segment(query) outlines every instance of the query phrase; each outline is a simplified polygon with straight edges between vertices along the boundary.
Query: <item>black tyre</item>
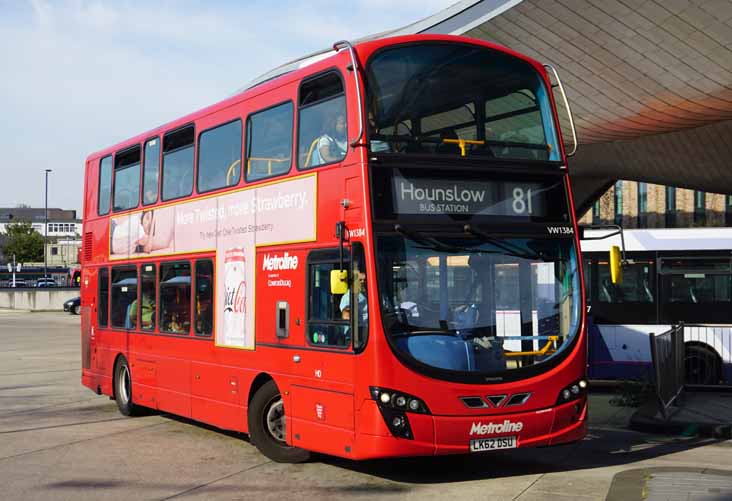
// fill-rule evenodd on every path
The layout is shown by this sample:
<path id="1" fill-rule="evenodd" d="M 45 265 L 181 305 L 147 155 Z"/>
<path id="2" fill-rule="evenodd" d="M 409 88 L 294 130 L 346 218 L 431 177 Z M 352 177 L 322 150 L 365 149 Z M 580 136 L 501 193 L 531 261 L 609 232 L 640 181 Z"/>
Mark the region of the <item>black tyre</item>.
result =
<path id="1" fill-rule="evenodd" d="M 73 314 L 78 315 L 80 314 L 80 305 L 77 305 L 72 308 Z"/>
<path id="2" fill-rule="evenodd" d="M 285 410 L 282 397 L 274 381 L 267 381 L 255 394 L 250 403 L 248 413 L 248 423 L 250 439 L 263 455 L 276 462 L 287 463 L 297 463 L 307 461 L 310 456 L 309 452 L 300 448 L 292 447 L 286 444 L 286 429 Z"/>
<path id="3" fill-rule="evenodd" d="M 134 416 L 142 414 L 142 409 L 132 402 L 132 380 L 131 373 L 128 362 L 124 356 L 120 356 L 115 364 L 114 375 L 114 394 L 120 413 L 126 416 Z"/>
<path id="4" fill-rule="evenodd" d="M 685 346 L 685 371 L 687 384 L 712 385 L 719 383 L 721 375 L 721 362 L 717 353 L 713 350 L 705 346 L 691 344 Z"/>

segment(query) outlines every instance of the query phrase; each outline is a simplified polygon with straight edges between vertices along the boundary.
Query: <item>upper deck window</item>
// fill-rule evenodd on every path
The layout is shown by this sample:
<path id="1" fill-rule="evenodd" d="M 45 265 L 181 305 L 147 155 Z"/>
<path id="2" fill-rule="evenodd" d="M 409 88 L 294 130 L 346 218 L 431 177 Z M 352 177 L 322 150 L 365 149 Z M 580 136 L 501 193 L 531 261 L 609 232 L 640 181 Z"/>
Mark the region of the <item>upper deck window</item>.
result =
<path id="1" fill-rule="evenodd" d="M 242 129 L 242 125 L 240 119 L 209 130 L 202 133 L 199 139 L 199 152 L 197 186 L 198 192 L 205 192 L 228 186 L 232 186 L 238 183 L 240 176 Z"/>
<path id="2" fill-rule="evenodd" d="M 336 72 L 332 72 L 304 82 L 300 88 L 299 109 L 298 167 L 303 168 L 309 168 L 340 161 L 345 157 L 348 147 L 345 94 L 340 76 Z"/>
<path id="3" fill-rule="evenodd" d="M 108 214 L 110 209 L 112 174 L 112 156 L 107 156 L 100 161 L 99 170 L 98 206 L 98 212 L 99 216 Z"/>
<path id="4" fill-rule="evenodd" d="M 190 125 L 164 135 L 163 148 L 163 172 L 162 197 L 163 201 L 188 196 L 192 193 L 193 183 L 194 157 L 194 126 Z"/>
<path id="5" fill-rule="evenodd" d="M 246 176 L 247 182 L 283 174 L 289 172 L 291 164 L 293 127 L 293 104 L 288 102 L 250 115 L 247 121 L 247 161 Z"/>
<path id="6" fill-rule="evenodd" d="M 140 157 L 141 151 L 139 145 L 124 151 L 117 153 L 115 158 L 114 181 L 114 202 L 113 200 L 114 211 L 118 211 L 125 210 L 137 207 L 139 200 L 140 178 Z"/>
<path id="7" fill-rule="evenodd" d="M 547 90 L 537 71 L 528 63 L 515 57 L 483 47 L 451 43 L 427 43 L 404 45 L 380 51 L 370 59 L 367 69 L 367 92 L 370 144 L 372 152 L 462 155 L 459 140 L 470 141 L 465 146 L 465 155 L 524 160 L 560 161 L 557 136 Z"/>
<path id="8" fill-rule="evenodd" d="M 143 183 L 143 205 L 149 205 L 157 202 L 158 196 L 159 159 L 160 147 L 160 143 L 159 138 L 155 138 L 148 140 L 145 144 L 144 152 Z"/>

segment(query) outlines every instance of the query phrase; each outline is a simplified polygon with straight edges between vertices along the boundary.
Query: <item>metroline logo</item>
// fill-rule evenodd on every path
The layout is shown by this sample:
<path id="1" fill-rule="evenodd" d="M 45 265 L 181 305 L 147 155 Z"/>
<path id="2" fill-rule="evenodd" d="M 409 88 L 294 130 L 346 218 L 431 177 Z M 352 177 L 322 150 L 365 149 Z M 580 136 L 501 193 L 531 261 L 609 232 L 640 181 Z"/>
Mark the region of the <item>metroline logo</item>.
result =
<path id="1" fill-rule="evenodd" d="M 286 251 L 283 256 L 265 254 L 263 261 L 263 270 L 266 271 L 289 270 L 297 269 L 299 261 L 298 256 L 290 256 Z"/>
<path id="2" fill-rule="evenodd" d="M 514 423 L 507 419 L 502 423 L 498 423 L 498 424 L 491 422 L 487 424 L 482 424 L 481 422 L 473 423 L 470 431 L 470 435 L 484 435 L 498 433 L 519 432 L 523 429 L 523 422 L 516 422 Z"/>

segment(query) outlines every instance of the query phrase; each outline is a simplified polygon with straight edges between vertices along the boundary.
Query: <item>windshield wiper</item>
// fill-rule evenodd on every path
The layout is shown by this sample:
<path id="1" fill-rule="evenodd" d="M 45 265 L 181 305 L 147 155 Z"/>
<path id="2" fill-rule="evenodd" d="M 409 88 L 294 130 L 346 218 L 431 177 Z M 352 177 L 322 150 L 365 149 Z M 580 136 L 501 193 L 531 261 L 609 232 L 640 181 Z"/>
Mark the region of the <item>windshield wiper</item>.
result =
<path id="1" fill-rule="evenodd" d="M 435 335 L 456 336 L 455 332 L 448 329 L 426 329 L 412 330 L 404 329 L 404 332 L 394 333 L 391 335 L 398 336 L 414 336 Z"/>

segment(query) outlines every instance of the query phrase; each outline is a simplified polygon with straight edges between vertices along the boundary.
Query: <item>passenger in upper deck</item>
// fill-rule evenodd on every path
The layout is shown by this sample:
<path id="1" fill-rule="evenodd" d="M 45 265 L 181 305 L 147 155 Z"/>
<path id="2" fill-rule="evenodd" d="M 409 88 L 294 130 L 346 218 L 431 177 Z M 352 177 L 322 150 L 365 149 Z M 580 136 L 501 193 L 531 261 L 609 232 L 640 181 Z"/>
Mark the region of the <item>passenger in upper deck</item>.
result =
<path id="1" fill-rule="evenodd" d="M 326 120 L 323 128 L 323 132 L 318 140 L 317 145 L 312 155 L 310 166 L 314 166 L 338 161 L 344 159 L 348 145 L 346 134 L 346 120 L 343 114 L 339 113 L 330 117 Z"/>

